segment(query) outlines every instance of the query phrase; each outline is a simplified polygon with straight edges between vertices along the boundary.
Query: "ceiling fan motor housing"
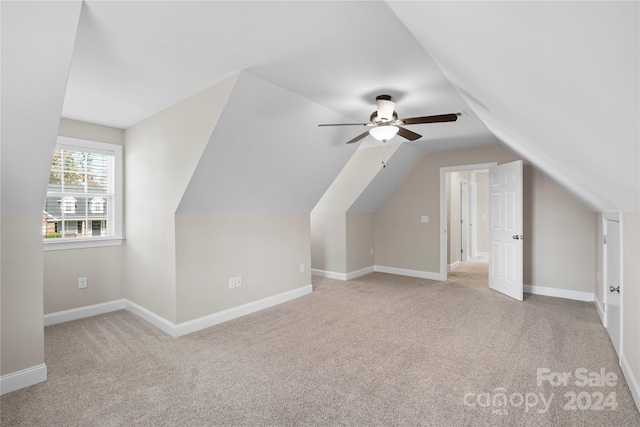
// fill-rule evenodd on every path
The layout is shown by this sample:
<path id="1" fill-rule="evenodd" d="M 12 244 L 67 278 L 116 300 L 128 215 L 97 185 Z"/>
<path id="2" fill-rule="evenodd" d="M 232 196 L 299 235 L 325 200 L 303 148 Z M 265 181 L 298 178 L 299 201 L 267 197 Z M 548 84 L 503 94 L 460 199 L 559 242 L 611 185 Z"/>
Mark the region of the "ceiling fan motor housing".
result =
<path id="1" fill-rule="evenodd" d="M 380 95 L 376 97 L 377 110 L 377 114 L 375 113 L 377 117 L 377 121 L 389 121 L 394 119 L 394 115 L 397 119 L 397 116 L 394 111 L 395 103 L 390 95 Z"/>

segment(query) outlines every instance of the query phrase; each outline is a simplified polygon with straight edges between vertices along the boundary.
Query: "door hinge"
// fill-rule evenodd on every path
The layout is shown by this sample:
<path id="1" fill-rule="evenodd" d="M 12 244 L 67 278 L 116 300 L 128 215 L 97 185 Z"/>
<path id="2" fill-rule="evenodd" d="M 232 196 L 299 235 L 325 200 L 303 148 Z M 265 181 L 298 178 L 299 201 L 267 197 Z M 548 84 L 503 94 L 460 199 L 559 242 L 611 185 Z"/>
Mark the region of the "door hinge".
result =
<path id="1" fill-rule="evenodd" d="M 607 243 L 607 236 L 606 235 L 602 236 L 605 238 L 603 239 L 605 246 Z"/>
<path id="2" fill-rule="evenodd" d="M 461 248 L 461 254 L 465 253 L 464 252 L 463 248 L 462 250 Z"/>
<path id="3" fill-rule="evenodd" d="M 606 312 L 607 310 L 607 304 L 605 303 L 602 304 L 603 308 L 603 312 Z"/>

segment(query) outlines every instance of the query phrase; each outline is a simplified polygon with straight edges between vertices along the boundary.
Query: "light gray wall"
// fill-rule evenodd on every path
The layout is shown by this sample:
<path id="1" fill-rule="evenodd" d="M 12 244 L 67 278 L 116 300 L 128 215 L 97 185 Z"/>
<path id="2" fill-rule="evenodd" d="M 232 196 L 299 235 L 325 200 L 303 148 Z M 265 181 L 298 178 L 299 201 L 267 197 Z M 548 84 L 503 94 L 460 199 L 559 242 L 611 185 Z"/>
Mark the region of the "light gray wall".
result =
<path id="1" fill-rule="evenodd" d="M 61 118 L 59 124 L 58 135 L 63 136 L 110 143 L 120 145 L 124 145 L 125 141 L 125 131 L 121 129 L 65 118 Z"/>
<path id="2" fill-rule="evenodd" d="M 125 220 L 126 226 L 125 259 L 125 297 L 171 322 L 176 322 L 175 213 L 236 81 L 236 74 L 126 130 L 125 165 L 126 188 L 125 193 Z"/>
<path id="3" fill-rule="evenodd" d="M 177 322 L 184 322 L 311 284 L 310 269 L 310 222 L 308 213 L 258 213 L 254 214 L 176 214 L 176 227 Z M 242 276 L 241 288 L 228 289 L 228 278 Z M 300 265 L 304 263 L 304 272 L 300 271 Z"/>
<path id="4" fill-rule="evenodd" d="M 524 250 L 524 280 L 526 284 L 586 292 L 592 292 L 596 279 L 596 267 L 593 261 L 596 255 L 595 242 L 596 231 L 595 226 L 596 213 L 586 206 L 574 196 L 543 173 L 530 166 L 524 166 L 524 233 L 525 237 Z"/>
<path id="5" fill-rule="evenodd" d="M 357 271 L 374 265 L 374 255 L 371 254 L 371 250 L 374 249 L 374 214 L 370 212 L 348 212 L 346 215 L 346 272 L 352 272 Z"/>
<path id="6" fill-rule="evenodd" d="M 595 281 L 595 268 L 591 262 L 595 257 L 595 213 L 544 174 L 530 167 L 525 167 L 524 186 L 525 243 L 524 266 L 524 284 L 588 292 L 593 292 Z M 406 178 L 375 214 L 374 219 L 376 265 L 437 273 L 439 269 L 439 236 L 440 232 L 439 183 L 440 167 L 493 162 L 503 163 L 518 160 L 518 156 L 501 145 L 435 153 L 426 156 L 421 162 Z M 429 223 L 420 223 L 420 215 L 429 214 Z"/>
<path id="7" fill-rule="evenodd" d="M 382 159 L 389 160 L 399 148 L 400 144 L 392 144 L 385 147 L 380 146 L 356 150 L 344 167 L 336 177 L 312 210 L 311 217 L 312 267 L 315 269 L 345 274 L 354 270 L 349 269 L 349 265 L 361 265 L 359 246 L 370 244 L 372 237 L 363 237 L 363 242 L 356 242 L 355 237 L 363 235 L 354 229 L 351 233 L 348 229 L 348 225 L 360 226 L 357 221 L 347 222 L 347 211 L 378 174 L 382 175 L 387 171 L 382 166 Z M 356 256 L 356 260 L 348 260 L 352 256 Z M 355 270 L 372 265 L 368 264 Z M 348 245 L 353 249 L 348 251 Z M 372 248 L 368 246 L 367 252 Z"/>
<path id="8" fill-rule="evenodd" d="M 346 217 L 344 212 L 334 212 L 317 208 L 310 213 L 311 235 L 311 265 L 313 269 L 342 273 L 347 273 L 346 260 L 347 256 L 346 251 Z"/>
<path id="9" fill-rule="evenodd" d="M 48 251 L 44 252 L 44 313 L 47 314 L 70 309 L 122 299 L 125 297 L 123 279 L 123 246 L 118 246 Z M 87 289 L 78 289 L 77 281 L 79 277 L 87 277 Z"/>
<path id="10" fill-rule="evenodd" d="M 375 261 L 376 265 L 430 272 L 439 272 L 440 202 L 440 167 L 483 163 L 496 161 L 500 163 L 517 160 L 516 155 L 500 145 L 491 146 L 427 154 L 380 207 L 374 214 L 375 250 Z M 420 223 L 421 215 L 429 215 L 429 223 Z"/>
<path id="11" fill-rule="evenodd" d="M 5 375 L 44 364 L 43 279 L 43 260 L 41 226 L 43 206 L 67 79 L 81 6 L 81 2 L 2 2 L 1 24 L 2 59 L 1 80 L 1 155 L 0 175 L 1 285 L 0 375 Z"/>
<path id="12" fill-rule="evenodd" d="M 2 264 L 0 273 L 1 289 L 1 341 L 1 361 L 2 375 L 8 374 L 44 363 L 43 282 L 43 260 L 41 227 L 42 221 L 42 215 L 1 215 L 1 243 L 0 247 Z"/>

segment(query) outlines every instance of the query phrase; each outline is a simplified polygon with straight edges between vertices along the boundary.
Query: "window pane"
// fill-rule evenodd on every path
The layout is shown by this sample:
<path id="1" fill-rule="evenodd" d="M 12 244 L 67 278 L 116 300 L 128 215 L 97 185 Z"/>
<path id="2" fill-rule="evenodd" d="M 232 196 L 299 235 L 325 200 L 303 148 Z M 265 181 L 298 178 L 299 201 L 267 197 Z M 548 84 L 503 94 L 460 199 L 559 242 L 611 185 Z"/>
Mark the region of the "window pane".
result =
<path id="1" fill-rule="evenodd" d="M 78 172 L 74 172 L 64 171 L 63 176 L 65 191 L 84 192 L 84 175 Z"/>
<path id="2" fill-rule="evenodd" d="M 59 231 L 61 228 L 61 221 L 55 221 L 53 218 L 49 217 L 45 214 L 43 214 L 43 237 L 46 239 L 60 238 L 63 236 Z"/>
<path id="3" fill-rule="evenodd" d="M 62 219 L 62 213 L 61 198 L 58 196 L 51 196 L 47 195 L 45 202 L 44 210 L 44 214 L 49 221 L 57 221 Z"/>
<path id="4" fill-rule="evenodd" d="M 54 155 L 52 161 L 52 165 L 51 169 L 54 170 L 61 170 L 62 168 L 62 150 L 55 150 Z"/>
<path id="5" fill-rule="evenodd" d="M 60 171 L 52 170 L 50 173 L 50 177 L 49 182 L 48 191 L 54 191 L 58 192 L 61 191 L 62 187 L 62 172 Z"/>
<path id="6" fill-rule="evenodd" d="M 72 220 L 64 220 L 63 223 L 63 238 L 75 238 L 84 237 L 84 230 L 86 229 L 84 221 Z"/>
<path id="7" fill-rule="evenodd" d="M 90 174 L 90 172 L 87 176 L 87 192 L 92 193 L 107 193 L 107 175 Z"/>

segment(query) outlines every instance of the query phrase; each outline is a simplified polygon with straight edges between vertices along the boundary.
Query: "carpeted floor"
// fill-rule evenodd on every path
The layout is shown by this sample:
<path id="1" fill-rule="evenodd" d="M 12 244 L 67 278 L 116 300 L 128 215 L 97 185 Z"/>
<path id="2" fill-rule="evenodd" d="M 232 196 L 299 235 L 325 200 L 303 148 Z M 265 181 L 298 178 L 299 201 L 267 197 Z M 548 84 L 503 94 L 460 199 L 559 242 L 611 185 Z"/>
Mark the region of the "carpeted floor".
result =
<path id="1" fill-rule="evenodd" d="M 447 283 L 376 273 L 347 282 L 313 278 L 314 292 L 305 297 L 174 340 L 131 313 L 120 311 L 45 328 L 46 361 L 49 381 L 1 397 L 1 426 L 253 425 L 387 425 L 485 426 L 489 425 L 582 426 L 640 426 L 640 420 L 611 344 L 592 303 L 528 295 L 520 303 L 486 288 L 487 264 L 469 262 L 452 272 Z M 576 385 L 576 370 L 584 368 L 586 372 L 611 372 L 617 376 L 616 386 Z M 537 384 L 537 368 L 572 373 L 566 385 Z"/>

